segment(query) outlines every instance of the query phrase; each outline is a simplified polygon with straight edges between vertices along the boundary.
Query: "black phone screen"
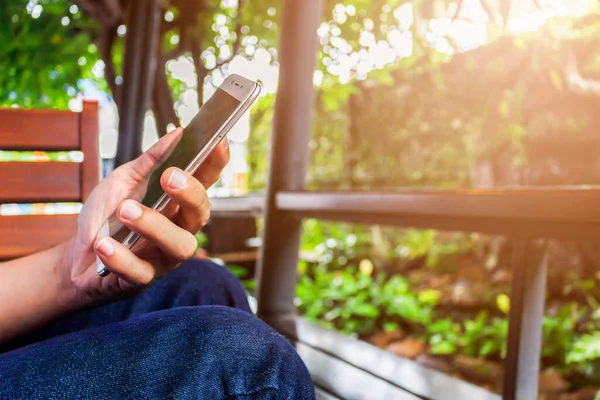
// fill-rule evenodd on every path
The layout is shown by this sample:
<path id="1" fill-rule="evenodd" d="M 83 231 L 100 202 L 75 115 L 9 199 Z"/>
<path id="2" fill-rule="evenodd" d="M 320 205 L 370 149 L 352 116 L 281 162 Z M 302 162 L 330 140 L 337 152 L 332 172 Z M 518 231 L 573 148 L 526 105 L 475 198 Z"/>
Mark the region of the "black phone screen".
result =
<path id="1" fill-rule="evenodd" d="M 180 140 L 166 159 L 152 174 L 148 183 L 148 188 L 146 194 L 142 199 L 141 203 L 151 208 L 159 199 L 163 193 L 163 189 L 160 185 L 160 178 L 162 174 L 166 169 L 174 166 L 183 170 L 187 167 L 223 126 L 240 105 L 241 102 L 221 89 L 217 88 L 215 92 L 200 109 L 190 122 L 184 129 Z"/>
<path id="2" fill-rule="evenodd" d="M 185 170 L 194 159 L 226 123 L 239 107 L 241 102 L 221 89 L 217 88 L 215 93 L 203 104 L 198 112 L 183 130 L 181 137 L 170 149 L 166 151 L 161 162 L 140 185 L 138 199 L 141 198 L 141 203 L 148 207 L 153 207 L 160 198 L 164 192 L 160 184 L 160 178 L 164 171 L 172 166 Z M 127 227 L 121 225 L 112 236 L 117 241 L 123 241 L 130 231 Z"/>

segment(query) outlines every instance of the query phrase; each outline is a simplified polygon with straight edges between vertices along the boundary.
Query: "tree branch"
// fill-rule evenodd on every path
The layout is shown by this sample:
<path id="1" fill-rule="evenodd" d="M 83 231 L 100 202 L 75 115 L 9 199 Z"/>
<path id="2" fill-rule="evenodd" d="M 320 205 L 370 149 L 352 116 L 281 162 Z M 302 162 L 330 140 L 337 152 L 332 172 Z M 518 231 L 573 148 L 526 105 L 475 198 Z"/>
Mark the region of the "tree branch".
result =
<path id="1" fill-rule="evenodd" d="M 242 22 L 241 11 L 242 7 L 246 4 L 247 0 L 239 0 L 238 4 L 238 8 L 236 18 L 236 23 L 234 31 L 236 36 L 234 41 L 232 44 L 232 48 L 231 55 L 225 59 L 221 60 L 216 63 L 215 67 L 209 70 L 210 71 L 220 68 L 231 61 L 237 54 L 241 45 L 242 27 Z"/>
<path id="2" fill-rule="evenodd" d="M 73 0 L 73 2 L 81 8 L 84 14 L 98 21 L 102 26 L 119 24 L 122 19 L 123 11 L 119 0 L 106 0 L 102 1 L 90 0 Z"/>
<path id="3" fill-rule="evenodd" d="M 225 59 L 219 60 L 213 68 L 208 69 L 202 61 L 200 52 L 201 44 L 200 40 L 196 38 L 191 42 L 191 53 L 197 76 L 197 92 L 198 104 L 201 106 L 204 100 L 204 82 L 207 76 L 213 71 L 222 67 L 226 64 L 232 61 L 237 54 L 241 46 L 242 26 L 241 8 L 245 5 L 247 0 L 239 0 L 235 26 L 235 39 L 232 45 L 232 50 L 230 56 Z"/>
<path id="4" fill-rule="evenodd" d="M 112 58 L 112 50 L 116 34 L 117 26 L 116 24 L 111 26 L 103 25 L 101 29 L 99 41 L 99 51 L 105 65 L 105 78 L 111 91 L 116 104 L 120 107 L 120 87 L 116 83 L 116 73 Z"/>
<path id="5" fill-rule="evenodd" d="M 179 120 L 174 108 L 174 102 L 170 86 L 169 85 L 166 73 L 166 60 L 160 51 L 157 57 L 157 66 L 155 74 L 155 81 L 153 93 L 153 102 L 152 109 L 154 114 L 159 137 L 161 137 L 167 133 L 167 126 L 170 124 L 179 125 Z"/>
<path id="6" fill-rule="evenodd" d="M 204 82 L 210 71 L 205 67 L 202 61 L 201 57 L 200 48 L 200 44 L 199 40 L 195 39 L 192 41 L 191 52 L 193 61 L 197 76 L 197 95 L 198 105 L 201 106 L 204 101 Z"/>

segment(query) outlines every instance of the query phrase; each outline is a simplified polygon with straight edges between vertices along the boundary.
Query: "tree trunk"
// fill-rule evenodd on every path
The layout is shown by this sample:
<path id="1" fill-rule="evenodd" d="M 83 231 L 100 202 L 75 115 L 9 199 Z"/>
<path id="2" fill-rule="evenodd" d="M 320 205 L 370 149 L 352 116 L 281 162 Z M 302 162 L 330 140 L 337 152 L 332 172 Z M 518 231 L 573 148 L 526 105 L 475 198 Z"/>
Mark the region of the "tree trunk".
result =
<path id="1" fill-rule="evenodd" d="M 174 109 L 174 101 L 170 87 L 168 83 L 165 66 L 166 63 L 162 54 L 159 54 L 157 62 L 153 95 L 153 111 L 155 118 L 158 135 L 161 137 L 167 133 L 167 126 L 172 123 L 177 127 L 180 123 L 179 119 Z"/>

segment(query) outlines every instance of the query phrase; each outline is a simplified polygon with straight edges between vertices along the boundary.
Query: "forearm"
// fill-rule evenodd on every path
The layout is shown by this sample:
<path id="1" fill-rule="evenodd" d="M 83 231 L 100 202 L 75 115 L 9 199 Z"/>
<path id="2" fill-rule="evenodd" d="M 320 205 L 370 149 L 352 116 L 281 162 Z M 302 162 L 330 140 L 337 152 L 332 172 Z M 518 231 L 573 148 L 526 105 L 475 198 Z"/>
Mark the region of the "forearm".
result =
<path id="1" fill-rule="evenodd" d="M 22 258 L 6 262 L 0 264 L 0 343 L 4 342 L 52 320 L 74 309 L 74 304 L 68 300 L 71 296 L 73 291 L 68 274 L 68 270 L 65 266 L 68 261 L 68 244 L 64 243 L 56 247 Z"/>

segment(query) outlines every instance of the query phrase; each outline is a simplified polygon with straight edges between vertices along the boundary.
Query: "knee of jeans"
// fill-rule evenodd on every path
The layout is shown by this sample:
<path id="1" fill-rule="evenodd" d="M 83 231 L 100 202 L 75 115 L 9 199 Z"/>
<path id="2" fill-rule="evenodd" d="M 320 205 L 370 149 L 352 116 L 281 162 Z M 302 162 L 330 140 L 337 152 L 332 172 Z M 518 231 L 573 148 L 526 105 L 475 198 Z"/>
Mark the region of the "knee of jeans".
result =
<path id="1" fill-rule="evenodd" d="M 229 269 L 211 260 L 205 259 L 197 259 L 193 258 L 181 264 L 182 265 L 173 272 L 176 276 L 184 276 L 187 278 L 194 278 L 192 279 L 210 277 L 225 281 L 237 281 L 238 279 Z"/>
<path id="2" fill-rule="evenodd" d="M 204 340 L 217 340 L 221 343 L 227 343 L 226 347 L 231 350 L 237 347 L 242 347 L 242 351 L 249 345 L 258 342 L 271 346 L 285 346 L 289 345 L 286 339 L 253 315 L 236 309 L 219 305 L 210 305 L 199 307 L 185 307 L 169 310 L 167 318 L 173 323 L 180 325 L 180 332 L 193 337 L 199 336 Z"/>
<path id="3" fill-rule="evenodd" d="M 206 306 L 202 307 L 187 307 L 170 310 L 170 315 L 180 327 L 179 332 L 185 333 L 187 340 L 192 342 L 197 338 L 201 339 L 204 345 L 210 343 L 210 348 L 241 356 L 245 355 L 260 354 L 270 357 L 287 357 L 294 360 L 297 356 L 296 351 L 287 339 L 253 315 L 237 309 L 221 306 Z"/>
<path id="4" fill-rule="evenodd" d="M 172 273 L 175 277 L 182 278 L 188 281 L 195 282 L 208 282 L 217 283 L 228 286 L 232 290 L 236 290 L 243 289 L 238 278 L 227 268 L 210 260 L 202 259 L 191 259 L 184 263 Z"/>
<path id="5" fill-rule="evenodd" d="M 187 347 L 189 353 L 195 352 L 202 355 L 204 365 L 208 365 L 230 379 L 242 376 L 245 382 L 262 382 L 263 387 L 281 390 L 298 390 L 299 386 L 311 388 L 310 377 L 303 362 L 292 345 L 281 335 L 251 314 L 232 308 L 217 306 L 207 306 L 205 307 L 188 307 L 170 310 L 168 319 L 172 319 L 171 324 L 175 325 L 181 342 Z M 289 387 L 289 381 L 294 381 L 295 388 Z"/>
<path id="6" fill-rule="evenodd" d="M 202 300 L 199 305 L 222 305 L 239 308 L 249 312 L 248 296 L 240 280 L 230 271 L 225 267 L 208 260 L 193 259 L 184 263 L 175 271 L 168 275 L 164 279 L 163 285 L 175 287 L 180 294 L 183 291 L 190 294 L 195 292 Z"/>

